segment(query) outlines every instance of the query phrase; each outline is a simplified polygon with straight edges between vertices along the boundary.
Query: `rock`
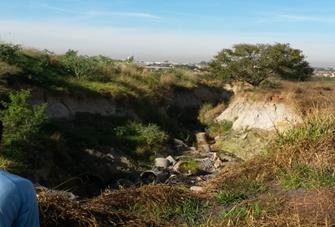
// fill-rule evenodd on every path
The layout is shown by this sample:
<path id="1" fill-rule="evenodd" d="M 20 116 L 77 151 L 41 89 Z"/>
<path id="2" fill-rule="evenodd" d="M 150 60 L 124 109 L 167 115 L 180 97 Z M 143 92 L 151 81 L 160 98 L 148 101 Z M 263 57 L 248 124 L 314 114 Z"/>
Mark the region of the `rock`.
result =
<path id="1" fill-rule="evenodd" d="M 199 146 L 201 147 L 200 148 L 203 153 L 208 153 L 212 152 L 211 148 L 209 144 L 203 144 Z"/>
<path id="2" fill-rule="evenodd" d="M 155 167 L 160 168 L 167 169 L 169 167 L 170 163 L 170 161 L 166 158 L 156 158 L 155 161 Z"/>
<path id="3" fill-rule="evenodd" d="M 220 168 L 225 166 L 225 163 L 219 159 L 217 159 L 214 164 L 214 167 L 217 168 L 215 169 Z"/>
<path id="4" fill-rule="evenodd" d="M 75 200 L 78 199 L 78 196 L 74 195 L 72 192 L 57 190 L 51 189 L 41 186 L 37 186 L 35 187 L 37 194 L 43 192 L 49 195 L 50 196 L 54 196 L 63 198 L 71 200 Z"/>
<path id="5" fill-rule="evenodd" d="M 198 182 L 202 182 L 207 180 L 202 176 L 198 176 L 194 179 Z"/>
<path id="6" fill-rule="evenodd" d="M 120 162 L 128 167 L 131 167 L 132 165 L 130 161 L 128 160 L 129 159 L 124 156 L 121 156 L 120 158 Z"/>
<path id="7" fill-rule="evenodd" d="M 166 159 L 170 162 L 170 165 L 174 166 L 177 162 L 172 156 L 168 156 Z"/>
<path id="8" fill-rule="evenodd" d="M 106 158 L 110 159 L 112 161 L 116 160 L 115 159 L 114 155 L 110 153 L 108 153 L 107 155 L 106 153 Z"/>
<path id="9" fill-rule="evenodd" d="M 204 192 L 204 188 L 200 186 L 193 186 L 189 189 L 192 191 L 198 193 Z"/>
<path id="10" fill-rule="evenodd" d="M 197 151 L 196 147 L 190 147 L 190 150 L 193 151 Z"/>
<path id="11" fill-rule="evenodd" d="M 180 166 L 184 163 L 186 162 L 182 161 L 178 161 L 173 167 L 173 171 L 177 173 L 181 173 L 180 168 Z"/>
<path id="12" fill-rule="evenodd" d="M 196 162 L 197 160 L 199 170 L 204 172 L 211 173 L 215 171 L 214 166 L 214 161 L 209 158 L 205 158 L 203 159 L 197 159 Z"/>
<path id="13" fill-rule="evenodd" d="M 169 180 L 170 174 L 170 173 L 166 171 L 153 170 L 151 171 L 145 171 L 142 173 L 141 174 L 141 179 L 144 184 L 159 183 L 165 183 L 168 178 Z"/>
<path id="14" fill-rule="evenodd" d="M 201 133 L 197 133 L 196 136 L 198 146 L 200 146 L 204 144 L 208 144 L 207 137 L 206 133 L 204 132 L 199 132 Z"/>
<path id="15" fill-rule="evenodd" d="M 184 141 L 175 138 L 174 140 L 174 144 L 177 150 L 179 151 L 183 151 L 189 149 L 188 145 L 183 142 Z"/>

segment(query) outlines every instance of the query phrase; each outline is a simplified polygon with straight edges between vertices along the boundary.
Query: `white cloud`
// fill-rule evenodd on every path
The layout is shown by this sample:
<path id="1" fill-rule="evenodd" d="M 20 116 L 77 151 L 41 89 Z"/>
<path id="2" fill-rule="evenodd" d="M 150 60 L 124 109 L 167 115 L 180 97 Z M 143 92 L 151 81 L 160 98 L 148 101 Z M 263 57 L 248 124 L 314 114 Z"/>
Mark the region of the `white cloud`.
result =
<path id="1" fill-rule="evenodd" d="M 303 21 L 316 22 L 331 23 L 335 21 L 334 18 L 332 18 L 321 16 L 309 16 L 305 15 L 289 14 L 276 14 L 278 15 L 274 15 L 274 17 L 275 19 L 291 21 L 300 21 L 305 22 Z"/>
<path id="2" fill-rule="evenodd" d="M 25 46 L 51 50 L 59 53 L 64 52 L 68 49 L 75 49 L 85 54 L 102 54 L 110 56 L 114 58 L 124 58 L 133 55 L 139 60 L 169 60 L 181 62 L 197 62 L 203 60 L 209 60 L 220 50 L 231 46 L 236 43 L 269 43 L 278 42 L 291 43 L 293 47 L 302 49 L 306 54 L 311 62 L 319 65 L 321 64 L 335 66 L 335 45 L 332 40 L 316 34 L 304 37 L 293 33 L 287 34 L 257 33 L 211 34 L 182 32 L 184 33 L 169 32 L 167 31 L 162 32 L 150 29 L 142 28 L 91 27 L 89 26 L 66 23 L 44 22 L 0 21 L 0 40 L 24 45 Z"/>
<path id="3" fill-rule="evenodd" d="M 283 22 L 307 22 L 330 23 L 335 23 L 335 17 L 333 16 L 329 16 L 329 14 L 325 13 L 319 13 L 318 15 L 314 14 L 311 12 L 300 13 L 294 12 L 266 12 L 262 12 L 257 15 L 261 17 L 256 21 L 264 23 Z"/>
<path id="4" fill-rule="evenodd" d="M 108 17 L 112 16 L 117 17 L 130 17 L 141 18 L 154 19 L 161 18 L 158 16 L 150 13 L 144 12 L 138 12 L 118 11 L 113 11 L 93 10 L 76 10 L 65 8 L 57 7 L 44 3 L 40 3 L 42 4 L 38 4 L 32 5 L 37 8 L 41 8 L 46 10 L 59 12 L 67 14 L 71 14 L 72 16 L 89 17 L 89 18 L 96 17 Z"/>

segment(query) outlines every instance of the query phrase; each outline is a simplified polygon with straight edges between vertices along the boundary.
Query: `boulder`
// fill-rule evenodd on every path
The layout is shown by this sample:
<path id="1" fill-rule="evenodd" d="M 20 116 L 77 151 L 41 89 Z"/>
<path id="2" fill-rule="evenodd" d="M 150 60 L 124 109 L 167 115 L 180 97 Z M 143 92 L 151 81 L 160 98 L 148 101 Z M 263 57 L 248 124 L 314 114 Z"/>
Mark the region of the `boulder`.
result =
<path id="1" fill-rule="evenodd" d="M 170 161 L 166 158 L 156 158 L 155 161 L 155 167 L 160 168 L 167 169 L 169 167 L 170 163 Z"/>
<path id="2" fill-rule="evenodd" d="M 196 193 L 200 193 L 204 192 L 204 188 L 200 186 L 193 186 L 189 189 L 192 191 Z"/>

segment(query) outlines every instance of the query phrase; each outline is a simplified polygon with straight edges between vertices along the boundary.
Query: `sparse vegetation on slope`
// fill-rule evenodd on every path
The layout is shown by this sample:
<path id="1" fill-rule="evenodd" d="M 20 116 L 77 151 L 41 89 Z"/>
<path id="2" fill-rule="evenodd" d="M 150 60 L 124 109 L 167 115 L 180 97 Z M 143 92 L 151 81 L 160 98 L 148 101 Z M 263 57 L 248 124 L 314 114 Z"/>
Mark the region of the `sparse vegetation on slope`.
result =
<path id="1" fill-rule="evenodd" d="M 214 220 L 215 225 L 225 225 L 238 226 L 245 225 L 256 226 L 311 225 L 318 223 L 324 225 L 328 223 L 332 223 L 332 211 L 325 207 L 333 206 L 333 202 L 317 198 L 313 199 L 309 196 L 319 190 L 319 193 L 326 194 L 331 191 L 335 181 L 334 174 L 335 169 L 334 156 L 335 146 L 334 142 L 335 118 L 332 112 L 325 112 L 324 114 L 308 118 L 304 124 L 279 136 L 277 142 L 273 145 L 270 153 L 248 161 L 240 166 L 229 169 L 224 172 L 210 183 L 208 187 L 208 191 L 215 191 L 220 202 L 224 199 L 232 203 L 236 201 L 237 205 L 232 208 L 227 207 L 223 208 L 223 220 Z M 246 182 L 251 182 L 258 187 L 251 187 L 245 186 Z M 233 193 L 239 192 L 239 188 L 247 192 L 232 194 Z M 231 192 L 223 191 L 227 187 Z M 317 206 L 323 210 L 316 209 Z M 326 121 L 327 123 L 319 124 Z"/>
<path id="2" fill-rule="evenodd" d="M 44 189 L 39 194 L 42 225 L 47 226 L 171 226 L 290 226 L 329 225 L 334 223 L 335 150 L 334 82 L 328 81 L 291 82 L 270 78 L 274 76 L 286 79 L 307 80 L 312 72 L 301 52 L 286 45 L 238 45 L 233 52 L 226 50 L 217 56 L 213 63 L 215 79 L 207 72 L 202 73 L 176 69 L 153 72 L 130 61 L 120 61 L 101 56 L 84 56 L 75 51 L 69 51 L 62 56 L 45 51 L 38 51 L 7 44 L 0 44 L 0 82 L 2 99 L 7 100 L 2 112 L 5 129 L 3 149 L 0 156 L 0 167 L 14 170 L 49 187 L 72 191 L 87 199 L 72 200 Z M 175 138 L 192 138 L 191 132 L 204 128 L 211 137 L 223 138 L 223 143 L 217 143 L 210 148 L 224 152 L 228 151 L 241 156 L 240 150 L 253 155 L 245 156 L 248 161 L 224 168 L 223 172 L 207 182 L 198 194 L 191 193 L 189 189 L 173 185 L 143 185 L 139 182 L 131 182 L 134 188 L 115 190 L 111 188 L 124 187 L 117 180 L 131 180 L 143 168 L 148 169 L 153 158 L 179 152 L 171 148 Z M 248 130 L 237 132 L 230 121 L 216 122 L 216 118 L 227 106 L 227 98 L 212 99 L 200 98 L 212 95 L 207 91 L 217 91 L 214 96 L 225 92 L 222 79 L 245 81 L 260 87 L 251 87 L 241 92 L 255 100 L 280 100 L 284 96 L 290 97 L 287 102 L 296 108 L 303 118 L 303 123 L 285 132 L 275 131 L 273 137 L 266 131 Z M 27 104 L 29 92 L 9 93 L 22 88 L 42 89 L 52 94 L 86 97 L 108 97 L 126 109 L 127 114 L 118 116 L 105 116 L 83 113 L 78 113 L 70 119 L 45 119 L 45 106 L 32 106 Z M 196 175 L 199 171 L 199 164 L 195 159 L 184 155 L 178 158 L 185 163 L 179 167 L 181 172 Z M 189 104 L 194 96 L 196 102 L 195 107 Z M 236 62 L 224 59 L 227 54 Z M 118 158 L 123 162 L 121 166 L 116 165 Z M 192 96 L 192 92 L 204 94 Z M 96 194 L 106 187 L 100 196 Z M 239 67 L 242 62 L 245 67 Z"/>

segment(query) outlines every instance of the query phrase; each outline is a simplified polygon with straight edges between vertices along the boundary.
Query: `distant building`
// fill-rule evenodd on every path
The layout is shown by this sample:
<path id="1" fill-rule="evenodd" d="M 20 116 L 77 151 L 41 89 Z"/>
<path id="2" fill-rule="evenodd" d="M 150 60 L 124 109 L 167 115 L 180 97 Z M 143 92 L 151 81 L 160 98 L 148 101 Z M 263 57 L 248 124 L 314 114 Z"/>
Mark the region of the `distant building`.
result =
<path id="1" fill-rule="evenodd" d="M 331 68 L 315 68 L 314 73 L 314 77 L 332 78 L 335 78 L 335 69 Z"/>

